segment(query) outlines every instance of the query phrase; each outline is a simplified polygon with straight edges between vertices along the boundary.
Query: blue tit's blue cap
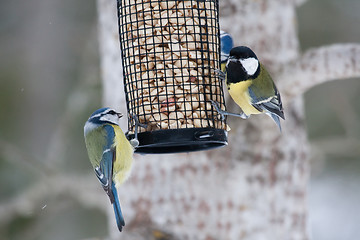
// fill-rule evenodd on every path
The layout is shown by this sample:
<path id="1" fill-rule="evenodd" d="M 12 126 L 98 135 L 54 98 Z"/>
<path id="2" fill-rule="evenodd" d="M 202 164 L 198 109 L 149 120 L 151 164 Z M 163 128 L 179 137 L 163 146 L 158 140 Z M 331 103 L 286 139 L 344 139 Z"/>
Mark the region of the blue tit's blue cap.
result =
<path id="1" fill-rule="evenodd" d="M 108 107 L 104 107 L 106 108 L 101 108 L 95 111 L 91 114 L 90 118 L 95 115 L 99 114 L 109 109 Z"/>
<path id="2" fill-rule="evenodd" d="M 221 53 L 221 61 L 222 63 L 227 61 L 228 58 L 231 50 L 233 47 L 233 40 L 231 36 L 231 35 L 226 32 L 222 31 L 220 31 L 220 35 Z"/>

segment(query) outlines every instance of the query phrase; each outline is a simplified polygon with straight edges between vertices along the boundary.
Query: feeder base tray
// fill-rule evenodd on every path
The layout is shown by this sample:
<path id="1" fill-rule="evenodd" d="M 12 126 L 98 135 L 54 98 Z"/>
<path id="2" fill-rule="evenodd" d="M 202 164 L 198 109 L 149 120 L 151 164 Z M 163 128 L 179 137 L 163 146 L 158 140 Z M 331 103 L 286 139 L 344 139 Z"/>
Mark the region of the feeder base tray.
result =
<path id="1" fill-rule="evenodd" d="M 148 132 L 138 133 L 139 146 L 134 153 L 147 154 L 177 153 L 184 152 L 188 152 L 206 150 L 226 146 L 227 144 L 227 133 L 225 130 L 212 128 L 192 128 L 190 129 L 174 129 L 160 130 Z M 129 135 L 130 139 L 134 137 L 134 135 Z"/>

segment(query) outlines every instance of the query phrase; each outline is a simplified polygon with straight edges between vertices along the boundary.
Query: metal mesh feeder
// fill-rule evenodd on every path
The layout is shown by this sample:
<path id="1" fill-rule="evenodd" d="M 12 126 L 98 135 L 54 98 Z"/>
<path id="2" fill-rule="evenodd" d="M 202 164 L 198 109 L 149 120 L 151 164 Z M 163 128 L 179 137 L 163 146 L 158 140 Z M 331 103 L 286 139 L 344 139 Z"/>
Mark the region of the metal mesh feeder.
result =
<path id="1" fill-rule="evenodd" d="M 140 123 L 147 124 L 147 129 L 140 127 L 138 137 L 140 144 L 136 151 L 140 153 L 170 153 L 203 150 L 227 145 L 227 138 L 226 123 L 220 119 L 210 100 L 217 101 L 223 110 L 225 108 L 222 82 L 214 71 L 219 68 L 220 45 L 219 40 L 218 0 L 196 1 L 184 1 L 170 0 L 166 1 L 146 0 L 118 0 L 118 13 L 120 42 L 124 74 L 124 82 L 128 113 L 136 115 Z M 134 120 L 129 119 L 129 132 L 133 134 L 135 127 Z"/>

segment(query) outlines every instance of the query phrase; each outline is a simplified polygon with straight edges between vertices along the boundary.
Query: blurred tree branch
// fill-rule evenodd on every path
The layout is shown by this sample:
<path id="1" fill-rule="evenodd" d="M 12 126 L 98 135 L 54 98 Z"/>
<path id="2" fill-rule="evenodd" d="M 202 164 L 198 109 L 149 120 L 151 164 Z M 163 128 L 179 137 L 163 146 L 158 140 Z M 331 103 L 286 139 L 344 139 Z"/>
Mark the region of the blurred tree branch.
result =
<path id="1" fill-rule="evenodd" d="M 306 91 L 315 86 L 331 80 L 352 78 L 355 77 L 360 77 L 360 44 L 335 44 L 330 46 L 326 46 L 310 50 L 306 52 L 298 59 L 290 63 L 283 66 L 282 71 L 278 73 L 276 78 L 282 93 L 284 101 L 288 102 L 297 97 L 303 95 Z"/>
<path id="2" fill-rule="evenodd" d="M 49 169 L 40 162 L 36 160 L 36 158 L 25 153 L 15 145 L 12 144 L 7 141 L 0 139 L 0 151 L 3 158 L 5 160 L 9 162 L 14 163 L 18 166 L 17 167 L 25 168 L 31 172 L 38 175 L 42 176 L 46 176 L 46 174 L 51 172 L 50 169 Z"/>
<path id="3" fill-rule="evenodd" d="M 4 202 L 0 204 L 0 224 L 4 225 L 18 216 L 31 215 L 35 214 L 43 210 L 46 210 L 46 205 L 50 205 L 52 204 L 45 201 L 50 197 L 65 194 L 78 201 L 85 206 L 92 208 L 99 208 L 103 211 L 107 211 L 103 207 L 105 206 L 97 196 L 101 189 L 96 185 L 92 174 L 84 175 L 72 174 L 74 175 L 57 174 L 56 175 L 44 177 L 40 177 L 36 183 L 28 189 L 24 191 L 10 201 Z"/>
<path id="4" fill-rule="evenodd" d="M 103 195 L 103 191 L 94 177 L 89 164 L 89 174 L 81 174 L 76 171 L 68 171 L 71 166 L 67 168 L 68 160 L 66 157 L 69 151 L 71 128 L 77 120 L 90 105 L 93 106 L 95 101 L 99 99 L 93 93 L 93 89 L 100 89 L 99 70 L 97 58 L 96 40 L 97 32 L 95 27 L 91 36 L 85 45 L 80 68 L 78 81 L 74 86 L 72 90 L 67 97 L 67 102 L 59 120 L 58 120 L 50 137 L 48 148 L 44 158 L 35 157 L 16 146 L 3 139 L 0 139 L 0 152 L 4 160 L 14 164 L 18 168 L 35 174 L 37 178 L 30 185 L 30 187 L 19 193 L 9 200 L 0 201 L 0 225 L 4 227 L 19 216 L 35 216 L 42 211 L 47 211 L 47 208 L 55 208 L 53 200 L 47 200 L 56 197 L 63 195 L 67 195 L 72 199 L 81 203 L 81 205 L 91 208 L 97 208 L 104 212 L 106 212 L 109 205 L 97 197 Z M 87 163 L 87 159 L 70 159 L 70 161 L 83 161 Z M 85 152 L 85 146 L 81 143 L 74 146 L 81 147 Z M 82 129 L 80 131 L 82 135 Z"/>

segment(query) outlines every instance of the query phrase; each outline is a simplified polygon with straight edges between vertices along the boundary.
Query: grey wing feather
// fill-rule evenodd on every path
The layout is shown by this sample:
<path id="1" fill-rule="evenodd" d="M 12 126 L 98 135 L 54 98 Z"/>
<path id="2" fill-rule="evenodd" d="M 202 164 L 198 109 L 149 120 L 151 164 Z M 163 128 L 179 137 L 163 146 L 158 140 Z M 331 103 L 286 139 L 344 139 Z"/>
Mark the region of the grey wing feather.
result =
<path id="1" fill-rule="evenodd" d="M 249 94 L 253 101 L 252 104 L 255 108 L 259 110 L 259 111 L 264 110 L 267 112 L 274 114 L 283 119 L 285 119 L 282 104 L 280 95 L 277 89 L 274 84 L 274 89 L 275 91 L 273 96 L 264 97 L 260 97 L 256 96 L 253 90 L 249 86 Z"/>
<path id="2" fill-rule="evenodd" d="M 272 118 L 279 128 L 280 132 L 282 131 L 282 130 L 279 117 L 275 114 L 271 113 L 265 113 L 268 115 Z"/>

